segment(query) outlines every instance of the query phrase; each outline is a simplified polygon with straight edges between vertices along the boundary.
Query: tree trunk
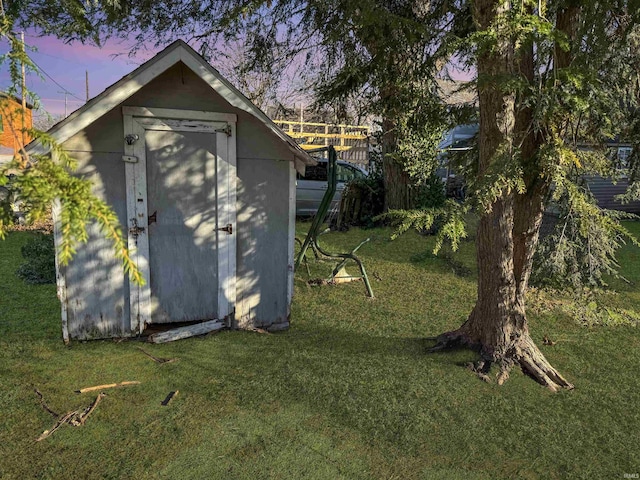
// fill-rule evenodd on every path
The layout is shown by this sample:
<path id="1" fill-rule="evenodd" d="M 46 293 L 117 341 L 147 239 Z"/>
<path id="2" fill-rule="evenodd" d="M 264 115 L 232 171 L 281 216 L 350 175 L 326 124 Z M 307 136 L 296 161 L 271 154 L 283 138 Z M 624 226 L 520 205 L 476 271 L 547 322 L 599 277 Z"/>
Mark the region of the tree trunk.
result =
<path id="1" fill-rule="evenodd" d="M 385 192 L 384 209 L 386 211 L 393 209 L 403 209 L 407 210 L 415 207 L 414 200 L 414 193 L 412 187 L 412 181 L 402 165 L 397 162 L 393 157 L 397 147 L 397 137 L 395 131 L 395 123 L 390 118 L 384 118 L 382 124 L 383 132 L 382 143 L 383 165 L 383 179 Z"/>
<path id="2" fill-rule="evenodd" d="M 361 38 L 371 56 L 385 58 L 386 72 L 381 82 L 376 85 L 380 90 L 380 104 L 384 109 L 382 116 L 382 160 L 384 193 L 384 211 L 393 210 L 407 210 L 416 208 L 416 193 L 415 182 L 411 179 L 403 165 L 392 157 L 397 151 L 398 136 L 397 131 L 397 119 L 403 114 L 400 109 L 404 108 L 397 85 L 398 78 L 403 78 L 406 72 L 411 70 L 412 65 L 420 61 L 420 54 L 412 55 L 411 50 L 417 46 L 404 43 L 403 48 L 391 50 L 387 49 L 389 38 L 379 39 L 367 34 Z M 418 1 L 413 4 L 412 15 L 405 10 L 405 4 L 390 2 L 384 4 L 393 14 L 408 17 L 418 23 L 418 15 L 428 11 L 430 3 L 426 1 Z M 444 63 L 436 63 L 434 74 L 444 68 Z M 398 42 L 402 42 L 403 34 L 399 34 Z M 362 33 L 356 30 L 356 35 Z"/>
<path id="3" fill-rule="evenodd" d="M 493 363 L 499 367 L 497 381 L 500 385 L 507 379 L 511 368 L 516 364 L 539 382 L 554 391 L 560 388 L 574 388 L 547 361 L 530 336 L 525 309 L 525 296 L 544 205 L 544 185 L 537 181 L 535 170 L 529 171 L 525 168 L 525 179 L 528 189 L 524 195 L 516 194 L 506 188 L 481 217 L 476 238 L 478 273 L 477 302 L 466 322 L 458 329 L 439 336 L 432 352 L 458 344 L 478 350 L 481 358 L 472 368 L 484 380 L 489 380 L 488 374 Z M 531 165 L 530 159 L 535 155 L 536 143 L 529 132 L 531 112 L 516 112 L 515 94 L 501 90 L 498 79 L 523 71 L 529 76 L 528 60 L 526 53 L 519 64 L 516 62 L 513 42 L 505 33 L 498 31 L 499 39 L 495 49 L 482 49 L 478 56 L 478 92 L 480 116 L 478 177 L 484 177 L 495 163 L 502 160 L 513 161 L 516 148 L 523 154 L 523 165 Z M 473 16 L 479 30 L 493 29 L 496 17 L 509 9 L 510 2 L 497 0 L 479 0 L 473 3 Z"/>
<path id="4" fill-rule="evenodd" d="M 517 299 L 523 309 L 536 246 L 538 242 L 540 228 L 542 223 L 545 205 L 545 197 L 550 187 L 549 183 L 544 179 L 537 160 L 537 151 L 542 141 L 541 134 L 533 128 L 533 109 L 528 106 L 519 109 L 516 113 L 515 125 L 516 139 L 518 145 L 526 191 L 521 194 L 516 194 L 514 201 L 514 223 L 513 228 L 514 250 L 514 271 Z M 534 48 L 533 43 L 521 46 L 518 67 L 518 75 L 524 78 L 530 86 L 535 82 Z M 520 105 L 525 104 L 524 99 L 516 104 Z"/>
<path id="5" fill-rule="evenodd" d="M 557 14 L 556 27 L 559 31 L 563 32 L 572 42 L 575 38 L 578 25 L 579 14 L 581 10 L 580 1 L 574 0 L 570 0 L 564 7 L 559 10 Z M 573 56 L 572 49 L 564 50 L 556 44 L 554 51 L 554 69 L 559 70 L 568 67 L 571 63 Z"/>

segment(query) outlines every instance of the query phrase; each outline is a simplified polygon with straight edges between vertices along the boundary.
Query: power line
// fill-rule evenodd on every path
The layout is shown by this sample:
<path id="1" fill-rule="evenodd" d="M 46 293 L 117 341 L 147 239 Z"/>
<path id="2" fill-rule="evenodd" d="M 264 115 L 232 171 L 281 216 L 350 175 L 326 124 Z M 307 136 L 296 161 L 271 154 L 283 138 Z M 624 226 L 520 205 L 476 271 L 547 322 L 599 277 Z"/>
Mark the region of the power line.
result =
<path id="1" fill-rule="evenodd" d="M 39 65 L 32 59 L 32 63 L 46 76 L 54 83 L 63 90 L 67 94 L 73 97 L 82 102 L 84 102 L 84 100 L 80 98 L 71 92 L 59 83 L 50 75 Z"/>
<path id="2" fill-rule="evenodd" d="M 59 98 L 45 98 L 41 97 L 38 99 L 42 102 L 55 102 L 57 103 L 64 102 L 64 100 Z M 82 104 L 86 103 L 84 101 L 70 100 L 69 99 L 69 103 L 74 104 Z"/>
<path id="3" fill-rule="evenodd" d="M 86 63 L 82 63 L 71 60 L 67 58 L 62 57 L 53 55 L 39 51 L 35 51 L 30 54 L 31 58 L 34 55 L 38 55 L 45 56 L 59 60 L 65 62 L 81 66 L 86 66 Z"/>

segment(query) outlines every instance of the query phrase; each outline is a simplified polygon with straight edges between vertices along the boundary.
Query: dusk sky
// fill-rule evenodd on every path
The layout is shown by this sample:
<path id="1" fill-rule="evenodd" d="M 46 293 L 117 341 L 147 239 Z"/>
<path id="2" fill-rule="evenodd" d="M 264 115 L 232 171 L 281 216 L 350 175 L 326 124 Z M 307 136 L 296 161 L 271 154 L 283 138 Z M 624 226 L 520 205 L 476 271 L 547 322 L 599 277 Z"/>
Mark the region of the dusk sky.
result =
<path id="1" fill-rule="evenodd" d="M 128 57 L 128 43 L 120 41 L 109 41 L 101 48 L 80 43 L 66 44 L 54 37 L 39 37 L 26 32 L 25 44 L 38 48 L 36 52 L 29 52 L 32 59 L 46 74 L 41 73 L 45 79 L 40 78 L 34 73 L 27 73 L 27 88 L 38 95 L 45 110 L 52 114 L 63 114 L 65 110 L 65 97 L 64 90 L 68 91 L 67 98 L 67 113 L 70 113 L 84 104 L 86 96 L 85 83 L 85 71 L 89 72 L 89 96 L 92 98 L 152 56 L 155 52 L 143 52 L 133 59 Z M 10 85 L 10 78 L 7 66 L 5 63 L 0 69 L 0 90 L 4 90 Z M 6 53 L 9 47 L 7 43 L 0 43 L 0 54 Z"/>
<path id="2" fill-rule="evenodd" d="M 40 78 L 33 72 L 27 74 L 27 88 L 39 96 L 43 108 L 51 115 L 62 115 L 65 111 L 65 89 L 67 93 L 67 115 L 84 104 L 86 96 L 85 83 L 85 70 L 89 75 L 89 97 L 92 98 L 154 55 L 158 50 L 141 51 L 133 58 L 128 57 L 129 43 L 121 40 L 107 41 L 104 46 L 98 47 L 77 42 L 70 44 L 66 44 L 54 37 L 42 37 L 26 32 L 25 39 L 27 46 L 34 47 L 38 50 L 29 52 L 32 59 L 45 73 L 40 72 L 44 78 Z M 0 90 L 5 90 L 10 84 L 10 76 L 6 64 L 0 67 Z M 0 54 L 6 53 L 9 47 L 7 42 L 0 42 Z M 468 75 L 452 72 L 457 77 L 466 80 Z"/>

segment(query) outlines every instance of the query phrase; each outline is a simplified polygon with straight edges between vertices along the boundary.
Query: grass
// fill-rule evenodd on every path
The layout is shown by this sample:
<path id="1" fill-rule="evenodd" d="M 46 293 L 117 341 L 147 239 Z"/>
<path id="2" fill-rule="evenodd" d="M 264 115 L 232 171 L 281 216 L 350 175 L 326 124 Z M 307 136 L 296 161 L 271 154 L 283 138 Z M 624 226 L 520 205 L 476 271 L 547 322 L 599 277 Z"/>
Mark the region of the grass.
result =
<path id="1" fill-rule="evenodd" d="M 466 241 L 459 252 L 438 259 L 428 253 L 431 239 L 410 233 L 391 243 L 388 230 L 353 231 L 322 236 L 322 243 L 333 250 L 347 250 L 369 235 L 373 240 L 359 250 L 371 277 L 376 299 L 367 299 L 362 283 L 319 287 L 306 285 L 306 273 L 297 275 L 291 330 L 275 335 L 231 331 L 162 345 L 142 345 L 152 355 L 179 358 L 179 362 L 157 365 L 139 351 L 140 343 L 104 341 L 62 343 L 55 286 L 25 286 L 12 273 L 21 261 L 19 251 L 29 233 L 12 233 L 0 248 L 0 479 L 51 478 L 255 478 L 368 479 L 622 478 L 625 473 L 640 473 L 640 394 L 638 374 L 640 367 L 640 331 L 633 327 L 584 328 L 555 310 L 531 317 L 532 333 L 540 342 L 544 334 L 559 341 L 554 347 L 541 347 L 552 363 L 576 385 L 575 391 L 552 394 L 518 372 L 502 387 L 481 382 L 462 366 L 474 357 L 469 351 L 426 354 L 427 338 L 460 325 L 475 299 L 474 246 Z M 38 387 L 53 410 L 64 412 L 88 405 L 96 394 L 73 394 L 79 387 L 136 379 L 142 385 L 111 390 L 83 427 L 65 426 L 38 444 L 34 438 L 53 425 L 53 418 L 41 408 L 33 389 Z M 633 284 L 616 283 L 619 294 L 611 300 L 640 312 L 640 251 L 626 246 L 620 256 L 625 275 Z M 312 277 L 326 277 L 331 264 L 311 264 Z M 167 408 L 159 405 L 171 389 L 180 392 Z M 640 224 L 629 225 L 640 235 Z"/>

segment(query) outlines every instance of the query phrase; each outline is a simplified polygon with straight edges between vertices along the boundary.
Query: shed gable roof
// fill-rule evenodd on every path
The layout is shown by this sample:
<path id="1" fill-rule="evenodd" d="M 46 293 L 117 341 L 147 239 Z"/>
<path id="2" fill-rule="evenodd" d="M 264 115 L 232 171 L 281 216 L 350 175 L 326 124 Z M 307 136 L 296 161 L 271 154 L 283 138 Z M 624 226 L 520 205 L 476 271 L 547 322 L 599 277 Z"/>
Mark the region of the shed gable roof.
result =
<path id="1" fill-rule="evenodd" d="M 58 143 L 62 143 L 123 102 L 174 65 L 181 62 L 188 67 L 231 105 L 252 115 L 266 125 L 280 141 L 284 142 L 292 153 L 297 169 L 304 171 L 304 165 L 312 165 L 316 162 L 276 125 L 256 106 L 188 45 L 183 40 L 177 40 L 155 56 L 96 96 L 65 119 L 53 126 L 48 132 Z M 46 154 L 48 149 L 37 140 L 28 145 L 28 152 L 35 154 Z"/>

